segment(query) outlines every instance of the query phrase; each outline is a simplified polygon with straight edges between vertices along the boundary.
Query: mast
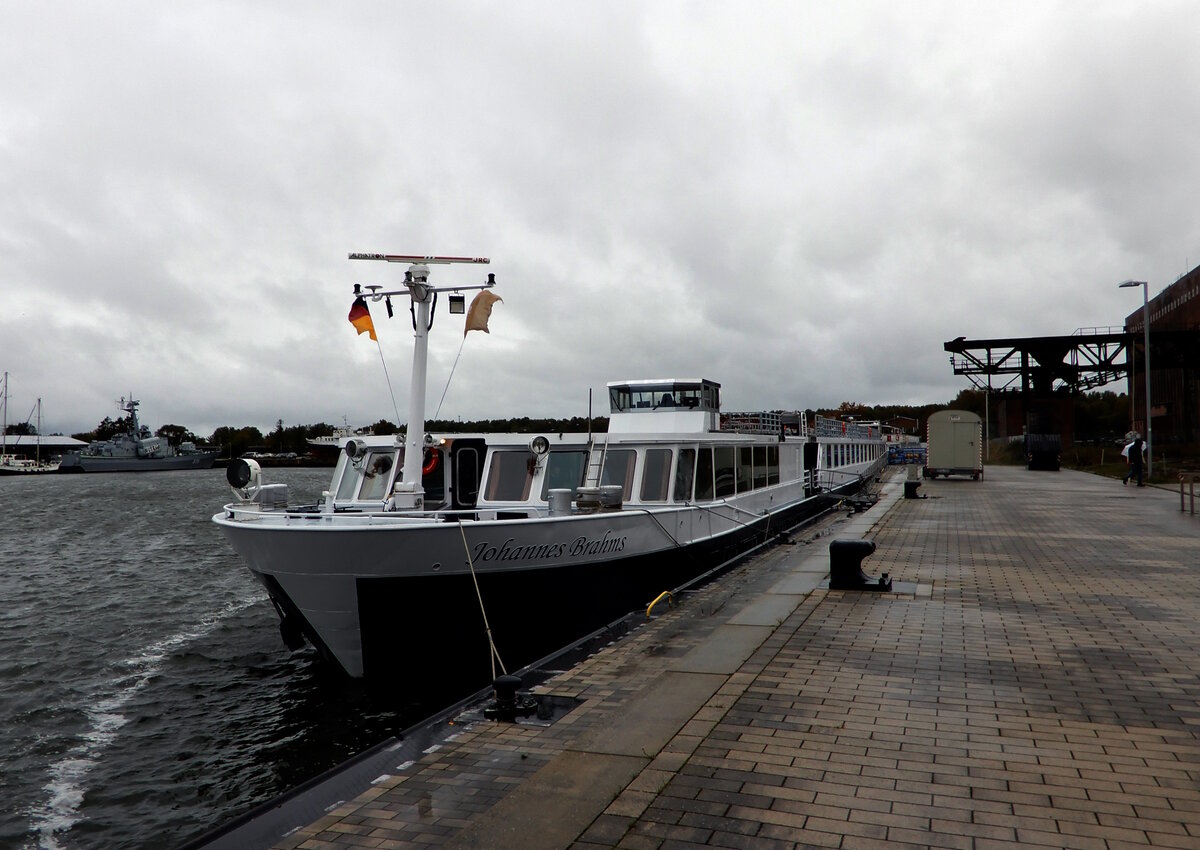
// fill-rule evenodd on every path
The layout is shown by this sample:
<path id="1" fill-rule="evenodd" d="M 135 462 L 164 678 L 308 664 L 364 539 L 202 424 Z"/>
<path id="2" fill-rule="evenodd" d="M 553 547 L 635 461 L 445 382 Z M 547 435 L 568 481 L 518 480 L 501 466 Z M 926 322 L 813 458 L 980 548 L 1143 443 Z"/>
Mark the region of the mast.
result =
<path id="1" fill-rule="evenodd" d="M 402 480 L 394 485 L 394 505 L 401 510 L 422 510 L 424 506 L 421 472 L 425 446 L 425 409 L 428 333 L 432 326 L 432 307 L 438 292 L 492 288 L 495 284 L 494 274 L 489 274 L 485 284 L 436 288 L 428 283 L 430 264 L 489 264 L 489 258 L 450 257 L 368 253 L 350 253 L 349 260 L 371 260 L 410 264 L 405 273 L 404 290 L 380 291 L 381 287 L 367 286 L 372 302 L 393 295 L 408 295 L 412 305 L 414 345 Z M 355 283 L 354 294 L 360 296 L 362 287 Z"/>

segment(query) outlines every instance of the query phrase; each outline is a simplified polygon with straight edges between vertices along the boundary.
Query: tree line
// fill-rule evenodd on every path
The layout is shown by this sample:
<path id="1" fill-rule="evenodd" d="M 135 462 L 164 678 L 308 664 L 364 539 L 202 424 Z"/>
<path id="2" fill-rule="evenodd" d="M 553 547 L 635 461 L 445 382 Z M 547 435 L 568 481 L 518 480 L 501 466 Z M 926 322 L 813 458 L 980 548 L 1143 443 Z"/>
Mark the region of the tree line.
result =
<path id="1" fill-rule="evenodd" d="M 255 426 L 221 426 L 205 440 L 183 426 L 171 424 L 161 426 L 154 433 L 176 446 L 183 442 L 219 447 L 223 456 L 238 457 L 248 451 L 303 455 L 311 451 L 308 440 L 335 435 L 338 429 L 327 423 L 287 426 L 280 420 L 267 434 Z M 949 402 L 918 405 L 896 404 L 869 405 L 846 401 L 836 407 L 805 410 L 806 415 L 876 421 L 895 427 L 908 434 L 923 435 L 925 422 L 932 413 L 947 409 L 967 410 L 984 417 L 988 407 L 984 390 L 965 389 Z M 1077 440 L 1101 440 L 1125 434 L 1129 425 L 1129 399 L 1125 393 L 1093 392 L 1075 397 L 1075 432 Z M 589 419 L 577 416 L 569 418 L 518 418 L 471 420 L 431 420 L 425 424 L 428 432 L 492 433 L 503 432 L 530 433 L 581 433 L 589 431 Z M 111 439 L 115 435 L 129 430 L 129 418 L 105 418 L 93 431 L 71 435 L 83 441 Z M 359 432 L 387 435 L 403 431 L 405 425 L 382 419 Z M 590 431 L 603 434 L 608 428 L 608 417 L 596 417 L 591 420 Z M 36 434 L 36 429 L 25 423 L 8 427 L 8 434 Z M 995 420 L 994 392 L 990 413 Z"/>
<path id="2" fill-rule="evenodd" d="M 308 440 L 333 436 L 339 430 L 334 426 L 324 422 L 286 427 L 280 419 L 267 434 L 255 426 L 221 426 L 204 439 L 183 426 L 172 424 L 163 425 L 153 432 L 155 436 L 164 437 L 173 447 L 188 442 L 219 448 L 222 456 L 238 457 L 249 451 L 277 454 L 293 453 L 302 456 L 312 451 Z M 476 432 L 480 433 L 519 432 L 539 433 L 584 432 L 588 430 L 588 420 L 584 417 L 573 417 L 565 419 L 520 417 L 511 419 L 464 420 L 432 420 L 425 423 L 428 432 Z M 70 435 L 82 441 L 107 440 L 130 429 L 131 423 L 129 417 L 113 419 L 107 416 L 93 431 Z M 389 435 L 404 431 L 404 426 L 383 419 L 357 430 L 359 434 Z M 592 432 L 605 432 L 609 421 L 605 416 L 592 419 Z M 9 433 L 36 433 L 36 428 L 29 432 L 23 425 L 21 431 L 10 425 Z M 142 426 L 148 436 L 150 431 Z"/>
<path id="3" fill-rule="evenodd" d="M 991 420 L 989 433 L 996 435 L 998 402 L 1007 393 L 993 391 L 990 405 L 985 390 L 964 389 L 950 402 L 943 404 L 907 405 L 880 405 L 870 406 L 844 401 L 839 407 L 817 413 L 841 418 L 853 415 L 856 419 L 873 420 L 902 428 L 906 433 L 924 435 L 924 425 L 930 415 L 941 410 L 951 409 L 971 411 L 986 420 L 989 415 Z M 1073 400 L 1074 414 L 1074 434 L 1077 442 L 1101 442 L 1123 436 L 1130 428 L 1130 403 L 1128 394 L 1107 391 L 1076 394 Z"/>

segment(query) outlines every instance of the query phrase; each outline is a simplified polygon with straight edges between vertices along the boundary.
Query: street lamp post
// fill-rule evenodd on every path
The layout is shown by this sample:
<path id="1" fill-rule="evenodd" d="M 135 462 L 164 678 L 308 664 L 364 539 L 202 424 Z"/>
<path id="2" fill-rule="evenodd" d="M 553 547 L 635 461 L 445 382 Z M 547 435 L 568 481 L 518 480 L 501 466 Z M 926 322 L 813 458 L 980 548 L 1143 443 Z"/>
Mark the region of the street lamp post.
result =
<path id="1" fill-rule="evenodd" d="M 1152 437 L 1151 414 L 1150 361 L 1148 295 L 1148 282 L 1142 281 L 1127 280 L 1119 284 L 1119 288 L 1142 287 L 1144 298 L 1143 310 L 1145 395 L 1145 409 L 1146 451 L 1147 455 L 1146 474 L 1148 479 L 1152 474 Z"/>

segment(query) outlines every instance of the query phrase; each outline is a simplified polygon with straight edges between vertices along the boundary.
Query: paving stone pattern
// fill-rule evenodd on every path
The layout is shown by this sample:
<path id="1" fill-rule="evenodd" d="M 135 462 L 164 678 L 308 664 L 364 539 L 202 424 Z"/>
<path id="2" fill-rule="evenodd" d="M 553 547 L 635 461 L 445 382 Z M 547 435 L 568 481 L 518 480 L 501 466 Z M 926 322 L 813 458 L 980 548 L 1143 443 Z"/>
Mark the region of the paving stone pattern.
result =
<path id="1" fill-rule="evenodd" d="M 888 572 L 911 591 L 884 594 L 830 591 L 815 586 L 737 669 L 724 676 L 662 745 L 623 758 L 629 779 L 598 803 L 585 787 L 564 793 L 575 805 L 522 793 L 607 738 L 635 732 L 622 722 L 697 647 L 722 635 L 718 628 L 838 533 L 837 524 L 793 545 L 776 547 L 539 689 L 584 702 L 550 728 L 468 722 L 457 736 L 417 762 L 382 778 L 371 791 L 276 846 L 282 848 L 556 847 L 679 850 L 686 848 L 846 848 L 1151 847 L 1200 848 L 1200 519 L 1180 512 L 1177 494 L 1069 471 L 1043 473 L 989 466 L 984 480 L 927 480 L 920 499 L 895 500 L 873 521 L 877 550 L 863 566 L 869 572 Z"/>

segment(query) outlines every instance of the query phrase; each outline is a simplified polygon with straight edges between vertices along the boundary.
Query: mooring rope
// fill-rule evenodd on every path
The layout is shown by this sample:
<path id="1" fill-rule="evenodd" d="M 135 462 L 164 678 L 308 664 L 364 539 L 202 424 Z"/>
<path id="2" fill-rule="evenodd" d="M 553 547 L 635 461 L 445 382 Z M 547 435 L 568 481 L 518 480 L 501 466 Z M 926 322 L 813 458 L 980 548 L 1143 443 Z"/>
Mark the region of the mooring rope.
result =
<path id="1" fill-rule="evenodd" d="M 507 670 L 498 652 L 487 616 L 468 544 L 465 537 L 465 530 L 461 518 L 458 523 L 467 559 L 484 623 L 491 654 L 492 679 L 496 679 L 496 664 L 499 663 L 501 672 L 507 675 Z"/>

